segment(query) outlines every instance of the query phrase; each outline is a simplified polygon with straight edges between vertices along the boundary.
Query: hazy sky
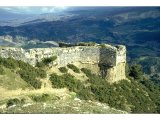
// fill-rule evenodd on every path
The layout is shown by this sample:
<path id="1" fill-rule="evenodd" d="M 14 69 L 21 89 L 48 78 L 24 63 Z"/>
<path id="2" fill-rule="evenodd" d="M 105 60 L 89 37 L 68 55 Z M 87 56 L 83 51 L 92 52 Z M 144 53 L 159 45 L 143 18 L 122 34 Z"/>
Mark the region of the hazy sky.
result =
<path id="1" fill-rule="evenodd" d="M 60 12 L 65 10 L 69 7 L 65 6 L 60 6 L 46 7 L 28 7 L 24 6 L 26 7 L 0 7 L 0 9 L 4 9 L 3 10 L 15 13 L 19 13 L 22 14 L 20 13 L 25 14 L 38 14 L 47 13 L 51 13 Z"/>

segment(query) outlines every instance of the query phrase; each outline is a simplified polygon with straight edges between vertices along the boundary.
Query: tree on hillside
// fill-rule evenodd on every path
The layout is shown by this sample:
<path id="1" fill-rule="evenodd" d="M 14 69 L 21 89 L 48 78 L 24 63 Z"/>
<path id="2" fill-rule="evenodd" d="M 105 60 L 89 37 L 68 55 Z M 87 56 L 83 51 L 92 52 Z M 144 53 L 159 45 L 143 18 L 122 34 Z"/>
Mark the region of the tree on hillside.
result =
<path id="1" fill-rule="evenodd" d="M 143 73 L 141 66 L 137 64 L 136 64 L 134 65 L 133 65 L 130 67 L 129 76 L 133 77 L 133 78 L 138 80 L 142 79 Z"/>

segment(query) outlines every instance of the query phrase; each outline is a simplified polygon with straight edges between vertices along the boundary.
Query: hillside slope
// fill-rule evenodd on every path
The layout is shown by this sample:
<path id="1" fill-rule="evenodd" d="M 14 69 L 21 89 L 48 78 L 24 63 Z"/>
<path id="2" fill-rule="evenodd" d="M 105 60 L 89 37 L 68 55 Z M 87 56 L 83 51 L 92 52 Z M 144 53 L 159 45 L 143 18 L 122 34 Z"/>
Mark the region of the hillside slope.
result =
<path id="1" fill-rule="evenodd" d="M 113 113 L 127 113 L 127 112 L 113 108 L 109 107 L 107 104 L 103 104 L 99 102 L 95 101 L 85 100 L 81 100 L 77 97 L 76 93 L 74 93 L 65 88 L 61 89 L 56 89 L 52 88 L 52 85 L 50 80 L 49 79 L 49 74 L 51 74 L 55 69 L 51 70 L 47 68 L 47 76 L 42 78 L 38 77 L 38 79 L 36 76 L 37 82 L 35 81 L 32 73 L 36 74 L 37 70 L 36 68 L 32 68 L 30 65 L 25 63 L 21 61 L 17 61 L 11 58 L 3 59 L 5 58 L 0 58 L 0 113 L 62 113 L 96 113 L 104 113 L 108 114 Z M 79 78 L 81 76 L 78 76 L 71 71 L 69 72 Z M 59 73 L 57 69 L 57 74 L 64 74 L 59 71 Z M 22 67 L 26 72 L 20 72 L 18 71 L 22 71 Z M 29 70 L 32 69 L 31 73 L 27 70 Z M 26 79 L 27 76 L 27 81 Z"/>
<path id="2" fill-rule="evenodd" d="M 8 79 L 7 83 L 3 82 L 0 86 L 1 87 L 0 91 L 1 95 L 0 100 L 0 113 L 128 113 L 159 113 L 160 97 L 159 93 L 160 88 L 159 84 L 155 84 L 156 82 L 148 79 L 144 79 L 140 70 L 138 66 L 131 66 L 128 76 L 131 80 L 122 80 L 116 83 L 111 84 L 106 81 L 99 76 L 95 75 L 89 69 L 85 68 L 80 69 L 75 66 L 58 69 L 53 67 L 48 67 L 47 64 L 38 68 L 39 67 L 33 67 L 28 64 L 9 58 L 0 58 L 1 70 L 1 77 L 8 73 L 5 71 L 10 70 L 11 79 Z M 85 80 L 76 74 L 86 75 Z M 13 79 L 17 73 L 16 82 Z M 25 89 L 23 88 L 24 86 L 22 83 L 25 83 Z M 9 82 L 14 83 L 9 85 Z M 20 70 L 23 68 L 25 71 Z M 27 71 L 31 70 L 32 72 Z"/>

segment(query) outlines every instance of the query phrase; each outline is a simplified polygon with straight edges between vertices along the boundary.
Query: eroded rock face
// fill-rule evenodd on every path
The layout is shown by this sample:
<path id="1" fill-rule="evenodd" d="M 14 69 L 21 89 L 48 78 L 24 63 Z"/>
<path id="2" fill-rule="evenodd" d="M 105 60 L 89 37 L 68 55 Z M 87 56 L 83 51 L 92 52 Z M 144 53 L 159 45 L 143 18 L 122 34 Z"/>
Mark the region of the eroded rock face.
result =
<path id="1" fill-rule="evenodd" d="M 99 46 L 80 46 L 64 48 L 55 47 L 53 48 L 41 48 L 31 49 L 25 50 L 21 48 L 16 48 L 6 47 L 0 48 L 0 56 L 4 58 L 12 57 L 12 58 L 26 62 L 34 66 L 35 66 L 37 62 L 43 60 L 41 59 L 53 56 L 57 56 L 57 59 L 53 62 L 52 66 L 60 67 L 65 66 L 69 63 L 75 64 L 79 67 L 81 68 L 83 67 L 90 68 L 94 73 L 99 74 L 104 78 L 109 81 L 112 82 L 118 81 L 122 79 L 125 79 L 125 72 L 126 54 L 126 50 L 125 46 L 120 45 L 115 47 L 108 45 L 104 48 L 103 48 Z"/>

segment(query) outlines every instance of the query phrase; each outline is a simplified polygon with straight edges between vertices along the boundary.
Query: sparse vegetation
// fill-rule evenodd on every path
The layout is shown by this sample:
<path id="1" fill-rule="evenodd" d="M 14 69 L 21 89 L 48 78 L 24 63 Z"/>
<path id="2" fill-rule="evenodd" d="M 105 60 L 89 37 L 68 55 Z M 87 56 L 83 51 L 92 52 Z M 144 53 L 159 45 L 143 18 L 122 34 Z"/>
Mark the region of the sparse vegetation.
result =
<path id="1" fill-rule="evenodd" d="M 76 45 L 68 43 L 60 42 L 59 43 L 59 47 L 71 47 Z"/>
<path id="2" fill-rule="evenodd" d="M 51 96 L 49 94 L 45 94 L 45 93 L 41 95 L 32 95 L 31 97 L 33 101 L 38 102 L 46 102 L 50 100 L 51 100 Z"/>
<path id="3" fill-rule="evenodd" d="M 45 67 L 45 64 L 41 61 L 42 62 L 37 62 L 36 65 L 36 67 L 41 68 Z"/>
<path id="4" fill-rule="evenodd" d="M 37 78 L 44 78 L 46 77 L 46 73 L 45 71 L 41 69 L 37 69 L 29 64 L 21 61 L 15 60 L 12 58 L 0 58 L 0 65 L 10 69 L 14 69 L 15 74 L 16 73 L 20 73 L 19 74 L 23 80 L 24 80 L 29 84 L 35 88 L 37 89 L 41 87 L 41 83 L 38 79 L 37 81 Z M 54 58 L 50 59 L 53 60 L 53 59 Z"/>
<path id="5" fill-rule="evenodd" d="M 75 50 L 75 55 L 79 55 L 79 51 L 83 53 L 78 57 L 85 56 L 91 52 L 92 52 L 95 60 L 88 61 L 82 61 L 83 65 L 82 66 L 88 67 L 80 69 L 75 66 L 78 60 L 73 61 L 73 65 L 64 67 L 57 69 L 59 62 L 53 62 L 55 59 L 46 58 L 37 63 L 36 67 L 30 66 L 29 64 L 9 58 L 0 58 L 0 113 L 108 113 L 106 105 L 119 109 L 128 111 L 132 113 L 160 113 L 160 24 L 160 7 L 123 7 L 110 9 L 103 7 L 99 9 L 99 7 L 90 9 L 86 8 L 75 8 L 71 9 L 63 14 L 59 14 L 55 17 L 61 20 L 50 22 L 54 16 L 50 15 L 43 19 L 38 20 L 38 16 L 33 15 L 33 19 L 27 19 L 8 20 L 15 16 L 19 18 L 25 17 L 22 15 L 14 14 L 15 11 L 6 9 L 1 11 L 2 16 L 0 31 L 0 44 L 5 47 L 0 47 L 2 57 L 14 56 L 27 61 L 31 53 L 33 56 L 35 51 L 44 51 L 41 49 L 35 50 L 23 50 L 19 47 L 30 48 L 49 48 L 57 45 L 56 42 L 63 41 L 70 43 L 59 43 L 59 47 L 66 47 L 79 46 L 73 51 L 74 47 L 69 50 L 65 48 L 59 48 L 69 52 L 73 52 L 73 55 L 65 55 L 66 59 L 60 58 L 63 62 L 67 63 L 70 58 L 67 57 L 73 56 Z M 125 52 L 124 54 L 120 52 L 122 46 L 115 47 L 107 52 L 105 50 L 110 49 L 109 44 L 115 45 L 122 44 L 126 45 L 127 51 L 127 62 L 129 62 L 127 69 L 127 79 L 111 83 L 107 82 L 107 80 L 102 78 L 114 77 L 114 72 L 117 72 L 116 77 L 124 73 L 120 69 L 124 67 L 126 63 L 120 64 L 117 63 L 122 61 L 122 55 L 125 59 Z M 117 57 L 115 58 L 117 67 L 113 65 L 104 64 L 105 58 L 107 63 L 112 62 L 112 59 L 107 59 L 103 53 L 106 52 L 106 55 L 114 59 L 114 50 L 116 53 Z M 28 104 L 23 105 L 24 101 L 26 101 L 20 97 L 26 97 Z M 68 88 L 58 90 L 50 88 L 50 82 L 53 88 Z M 53 99 L 54 95 L 59 97 L 61 99 L 54 101 Z M 85 43 L 89 41 L 94 41 L 99 44 L 91 43 Z M 99 66 L 99 73 L 95 74 L 91 72 L 96 72 Z M 42 83 L 42 89 L 38 90 L 33 89 L 33 87 L 37 89 L 40 88 Z M 18 47 L 17 52 L 16 48 L 8 48 L 13 46 Z M 41 18 L 45 17 L 47 15 L 42 15 Z M 95 46 L 96 50 L 91 51 Z M 90 50 L 88 46 L 93 46 Z M 83 40 L 84 42 L 76 43 Z M 94 69 L 86 69 L 90 67 Z M 58 74 L 50 74 L 54 72 Z M 48 77 L 50 77 L 50 81 L 48 81 Z M 8 13 L 12 15 L 7 16 Z M 30 60 L 35 59 L 31 57 Z M 100 64 L 96 65 L 98 61 Z M 97 66 L 93 68 L 94 64 Z M 26 51 L 25 55 L 22 54 Z M 36 54 L 35 57 L 39 58 Z M 73 92 L 72 96 L 69 95 Z M 59 55 L 59 52 L 55 53 Z M 98 53 L 100 54 L 94 57 Z M 100 44 L 104 42 L 105 44 Z M 48 72 L 46 77 L 46 72 Z"/>
<path id="6" fill-rule="evenodd" d="M 136 64 L 137 65 L 132 65 L 130 68 L 129 76 L 133 77 L 134 79 L 138 79 L 138 80 L 142 79 L 142 75 L 143 75 L 141 66 Z"/>
<path id="7" fill-rule="evenodd" d="M 57 58 L 57 56 L 51 56 L 53 57 L 45 58 L 41 61 L 46 65 L 56 60 Z"/>
<path id="8" fill-rule="evenodd" d="M 92 75 L 92 73 L 90 69 L 85 68 L 81 68 L 81 71 L 85 73 L 87 77 L 91 77 Z"/>
<path id="9" fill-rule="evenodd" d="M 70 89 L 69 90 L 73 91 L 74 90 L 75 92 L 76 88 L 77 86 L 78 88 L 78 84 L 82 83 L 80 81 L 75 79 L 75 77 L 68 73 L 61 75 L 63 76 L 58 76 L 57 74 L 53 73 L 50 78 L 51 81 L 54 88 L 62 88 L 66 87 Z M 80 84 L 79 88 L 81 86 Z"/>
<path id="10" fill-rule="evenodd" d="M 68 64 L 67 67 L 71 69 L 76 73 L 80 73 L 80 72 L 79 68 L 72 64 Z"/>
<path id="11" fill-rule="evenodd" d="M 13 69 L 17 69 L 15 68 L 19 66 L 18 65 L 17 61 L 12 58 L 5 58 L 7 59 L 3 58 L 0 57 L 0 65 L 2 65 L 6 67 L 6 68 Z"/>
<path id="12" fill-rule="evenodd" d="M 15 105 L 21 105 L 25 103 L 25 100 L 23 99 L 19 100 L 21 99 L 15 98 L 13 99 L 9 99 L 6 104 L 7 104 L 7 108 L 12 106 Z"/>
<path id="13" fill-rule="evenodd" d="M 142 57 L 142 56 L 135 59 L 133 59 L 129 62 L 131 62 L 131 64 L 140 64 L 142 67 L 144 73 L 150 75 L 157 74 L 155 73 L 160 73 L 160 57 L 152 57 L 148 56 Z"/>
<path id="14" fill-rule="evenodd" d="M 60 66 L 59 71 L 63 73 L 67 73 L 68 71 L 69 70 L 65 67 L 61 67 Z"/>
<path id="15" fill-rule="evenodd" d="M 95 46 L 96 44 L 96 42 L 80 42 L 76 44 L 65 43 L 63 42 L 59 42 L 59 47 L 66 47 L 79 46 Z"/>
<path id="16" fill-rule="evenodd" d="M 46 78 L 47 74 L 46 74 L 45 70 L 41 69 L 36 69 L 36 71 L 37 77 L 44 78 Z"/>
<path id="17" fill-rule="evenodd" d="M 155 107 L 159 105 L 159 99 L 157 99 L 156 94 L 157 96 L 159 91 L 157 88 L 157 93 L 154 93 L 154 95 L 153 95 L 153 91 L 149 90 L 147 86 L 141 83 L 140 80 L 136 79 L 131 80 L 130 82 L 126 80 L 123 80 L 117 83 L 111 84 L 109 83 L 105 80 L 101 78 L 101 77 L 94 74 L 90 70 L 86 68 L 82 68 L 81 71 L 83 71 L 89 79 L 84 83 L 81 82 L 69 74 L 67 74 L 60 76 L 53 74 L 52 75 L 50 79 L 54 88 L 62 88 L 66 87 L 71 91 L 76 92 L 78 97 L 81 99 L 90 100 L 97 100 L 103 103 L 107 103 L 108 104 L 112 107 L 134 113 L 155 113 L 159 112 L 159 107 Z M 84 85 L 89 84 L 89 87 Z M 131 71 L 133 72 L 132 68 Z"/>
<path id="18" fill-rule="evenodd" d="M 97 44 L 94 42 L 81 42 L 77 43 L 77 46 L 95 46 Z"/>
<path id="19" fill-rule="evenodd" d="M 96 113 L 103 114 L 123 114 L 127 112 L 123 111 L 122 111 L 111 108 L 106 104 L 103 104 L 99 102 L 93 101 L 91 101 L 81 100 L 74 97 L 75 98 L 71 98 L 70 94 L 67 94 L 64 99 L 59 100 L 57 97 L 58 96 L 50 96 L 53 97 L 52 99 L 43 103 L 44 102 L 29 103 L 23 104 L 26 106 L 18 105 L 17 105 L 9 109 L 8 108 L 2 109 L 0 107 L 0 113 L 11 114 L 15 113 L 22 114 L 41 114 L 39 113 L 46 114 L 90 114 L 88 113 L 94 114 L 98 114 Z"/>
<path id="20" fill-rule="evenodd" d="M 75 78 L 75 77 L 69 74 L 65 74 L 61 76 L 59 76 L 56 74 L 52 74 L 50 78 L 50 80 L 52 84 L 53 88 L 65 88 L 65 87 L 69 89 L 69 90 L 77 93 L 78 97 L 82 98 L 86 100 L 89 100 L 87 99 L 92 98 L 92 94 L 91 96 L 89 89 L 88 91 L 87 87 L 85 87 L 83 83 Z"/>
<path id="21" fill-rule="evenodd" d="M 0 64 L 0 75 L 4 75 L 5 73 L 4 69 Z"/>
<path id="22" fill-rule="evenodd" d="M 21 68 L 18 72 L 20 75 L 23 80 L 24 78 L 24 80 L 35 88 L 37 89 L 41 88 L 41 82 L 38 80 L 37 79 L 38 77 L 43 78 L 47 77 L 46 76 L 46 72 L 45 71 L 41 69 L 37 69 L 30 65 L 23 62 L 19 62 L 21 67 Z"/>
<path id="23" fill-rule="evenodd" d="M 51 56 L 53 57 L 44 58 L 41 62 L 37 62 L 36 67 L 37 67 L 41 68 L 49 65 L 49 64 L 57 59 L 57 56 Z"/>
<path id="24" fill-rule="evenodd" d="M 41 88 L 41 82 L 40 81 L 36 79 L 36 73 L 32 71 L 19 70 L 21 71 L 17 72 L 20 74 L 21 78 L 31 85 L 35 88 L 37 89 Z"/>
<path id="25" fill-rule="evenodd" d="M 106 48 L 106 45 L 104 44 L 100 44 L 101 49 L 102 48 Z"/>
<path id="26" fill-rule="evenodd" d="M 143 72 L 140 66 L 138 65 L 133 65 L 129 67 L 128 68 L 128 76 L 134 78 L 129 81 L 127 80 L 123 80 L 116 83 L 111 84 L 97 75 L 93 74 L 91 70 L 86 68 L 82 68 L 81 71 L 87 75 L 88 79 L 88 80 L 82 83 L 79 79 L 78 81 L 74 76 L 70 75 L 72 74 L 66 73 L 68 68 L 64 67 L 59 68 L 60 71 L 65 74 L 62 75 L 52 74 L 50 78 L 51 83 L 53 88 L 68 88 L 70 92 L 75 92 L 77 97 L 84 100 L 94 100 L 98 101 L 102 103 L 107 103 L 108 105 L 117 109 L 119 109 L 134 113 L 159 113 L 160 111 L 160 96 L 160 92 L 159 75 L 154 75 L 149 79 L 143 77 Z M 5 59 L 6 58 L 1 58 L 0 61 L 0 68 L 5 68 L 13 70 L 13 68 L 16 68 L 14 72 L 20 75 L 23 80 L 24 80 L 35 88 L 40 88 L 41 86 L 41 82 L 36 79 L 39 78 L 45 78 L 46 76 L 46 72 L 40 68 L 38 69 L 26 63 L 9 58 Z M 51 96 L 48 94 L 41 94 L 43 95 L 31 96 L 31 97 L 33 101 L 38 102 L 46 102 L 51 100 Z M 16 98 L 15 99 L 11 99 L 7 101 L 7 107 L 9 107 L 15 105 L 20 105 L 24 103 L 24 101 Z M 75 72 L 79 71 L 80 72 L 79 68 L 72 64 L 68 64 L 67 67 L 71 69 Z M 9 63 L 7 67 L 7 62 Z"/>

